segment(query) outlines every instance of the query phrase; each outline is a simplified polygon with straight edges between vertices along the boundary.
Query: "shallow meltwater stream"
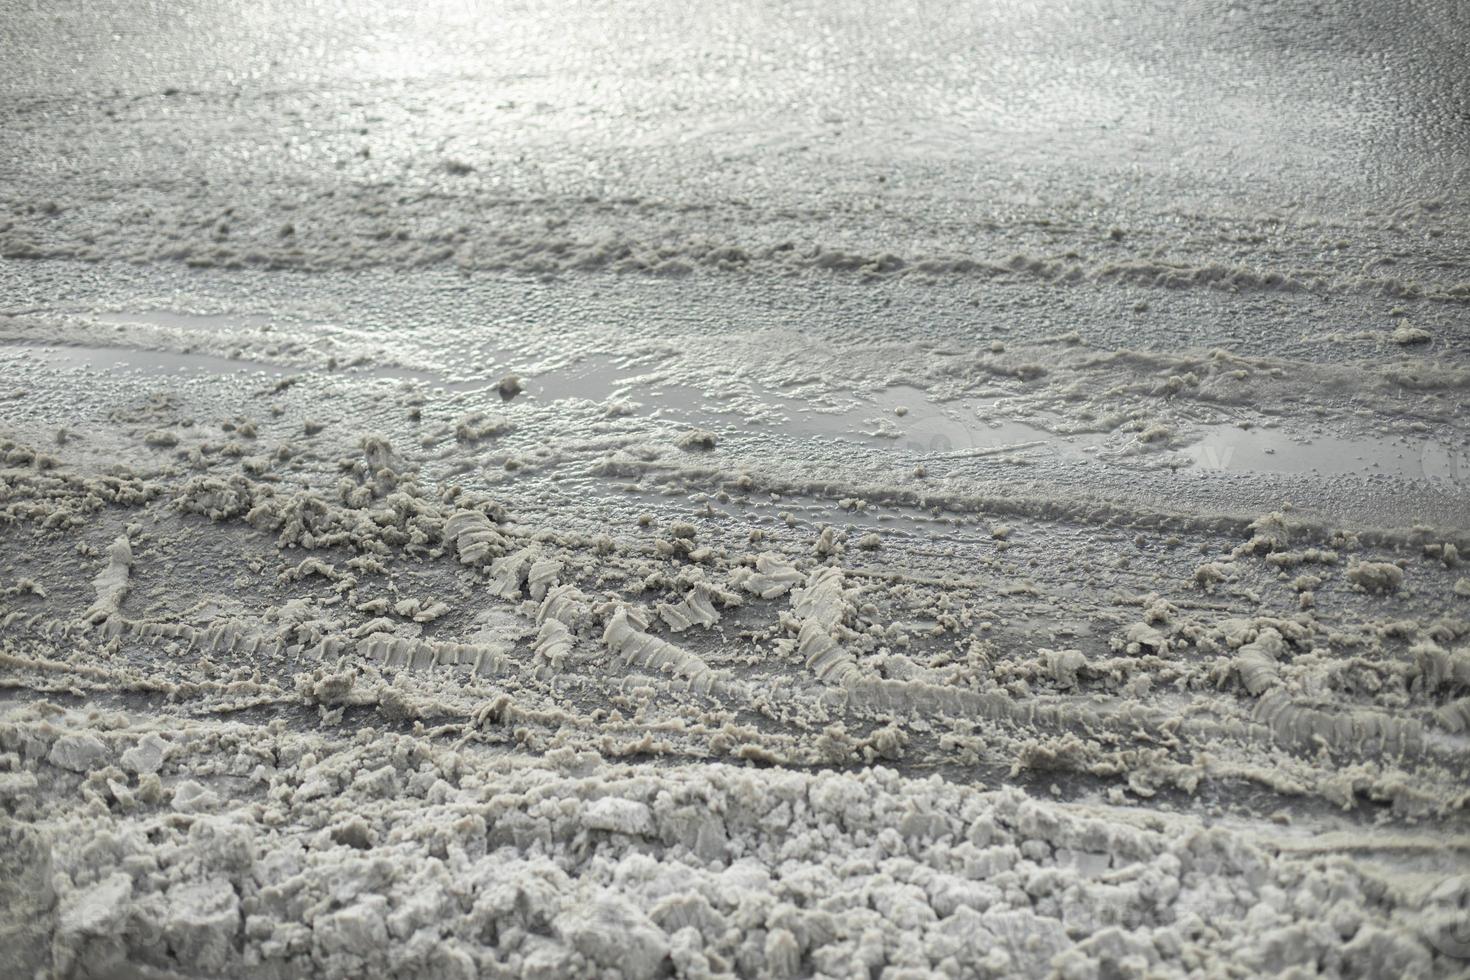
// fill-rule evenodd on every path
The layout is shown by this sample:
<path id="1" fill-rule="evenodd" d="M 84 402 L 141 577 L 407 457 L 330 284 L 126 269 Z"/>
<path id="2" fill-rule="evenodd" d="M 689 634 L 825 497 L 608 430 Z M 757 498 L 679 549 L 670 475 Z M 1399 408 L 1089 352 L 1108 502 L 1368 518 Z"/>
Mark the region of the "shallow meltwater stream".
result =
<path id="1" fill-rule="evenodd" d="M 570 398 L 620 404 L 623 413 L 670 418 L 738 439 L 742 434 L 836 441 L 877 448 L 913 461 L 1059 457 L 1066 460 L 1136 467 L 1144 454 L 1170 454 L 1169 467 L 1199 474 L 1232 472 L 1334 476 L 1392 476 L 1431 481 L 1460 481 L 1470 476 L 1470 448 L 1409 436 L 1353 436 L 1211 422 L 1183 426 L 1164 443 L 1149 447 L 1136 432 L 1078 430 L 1077 422 L 1027 410 L 1022 418 L 1003 398 L 938 400 L 916 386 L 894 385 L 868 392 L 790 393 L 748 385 L 716 391 L 692 383 L 671 381 L 659 366 L 605 355 L 586 356 L 531 360 L 521 380 L 526 398 L 547 404 Z M 57 369 L 183 379 L 207 377 L 321 375 L 347 380 L 384 380 L 418 383 L 449 392 L 483 393 L 492 405 L 498 381 L 517 361 L 515 351 L 495 350 L 475 364 L 466 360 L 441 374 L 375 363 L 307 368 L 251 354 L 237 356 L 124 346 L 0 342 L 0 365 L 46 365 Z M 264 315 L 195 314 L 157 309 L 145 312 L 99 314 L 96 322 L 107 325 L 207 331 L 227 342 L 231 331 L 269 329 L 276 320 Z"/>
<path id="2" fill-rule="evenodd" d="M 744 412 L 719 407 L 718 401 L 684 385 L 658 385 L 635 395 L 649 410 L 669 414 L 705 427 L 779 432 L 788 437 L 815 437 L 883 448 L 919 462 L 1013 455 L 1049 454 L 1073 460 L 1126 465 L 1147 448 L 1136 433 L 1125 432 L 1061 432 L 1013 415 L 1003 401 L 961 399 L 942 402 L 911 386 L 893 386 L 870 393 L 853 393 L 831 407 L 777 392 L 753 395 L 758 408 Z M 1157 450 L 1173 454 L 1181 471 L 1337 475 L 1390 475 L 1429 480 L 1458 480 L 1470 474 L 1466 449 L 1404 436 L 1345 437 L 1323 433 L 1297 434 L 1280 429 L 1207 422 L 1187 427 L 1169 446 Z M 1057 428 L 1067 427 L 1057 418 Z"/>

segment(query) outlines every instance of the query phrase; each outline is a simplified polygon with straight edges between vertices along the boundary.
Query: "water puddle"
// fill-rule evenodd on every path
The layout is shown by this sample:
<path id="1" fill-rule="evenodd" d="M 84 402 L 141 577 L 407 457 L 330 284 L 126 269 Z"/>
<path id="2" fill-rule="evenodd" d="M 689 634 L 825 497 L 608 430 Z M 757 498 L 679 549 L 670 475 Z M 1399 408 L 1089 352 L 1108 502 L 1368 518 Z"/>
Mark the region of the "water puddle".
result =
<path id="1" fill-rule="evenodd" d="M 633 397 L 634 380 L 647 370 L 643 367 L 630 365 L 617 358 L 598 355 L 584 357 L 569 365 L 548 369 L 523 379 L 526 392 L 533 398 L 547 402 L 553 402 L 565 399 L 582 399 L 600 402 L 617 396 Z"/>
<path id="2" fill-rule="evenodd" d="M 1320 433 L 1301 435 L 1278 428 L 1244 428 L 1231 424 L 1202 424 L 1186 430 L 1187 445 L 1149 447 L 1132 432 L 1061 433 L 1063 419 L 1015 418 L 1000 400 L 937 401 L 912 386 L 894 386 L 874 392 L 828 398 L 826 404 L 767 390 L 714 395 L 684 384 L 660 384 L 634 393 L 646 412 L 732 433 L 770 433 L 790 437 L 837 441 L 886 449 L 917 462 L 944 460 L 952 462 L 1012 455 L 1045 455 L 1133 466 L 1146 458 L 1183 457 L 1183 473 L 1242 472 L 1331 476 L 1399 476 L 1413 479 L 1470 481 L 1470 446 L 1453 446 L 1425 438 L 1405 436 L 1344 437 Z"/>
<path id="3" fill-rule="evenodd" d="M 920 459 L 955 459 L 974 458 L 1039 449 L 1070 456 L 1089 456 L 1109 441 L 1107 434 L 1060 434 L 1032 422 L 1011 416 L 997 401 L 965 400 L 938 403 L 921 390 L 908 386 L 894 386 L 873 394 L 871 410 L 860 413 L 860 435 L 864 441 L 874 444 L 887 443 Z"/>
<path id="4" fill-rule="evenodd" d="M 825 404 L 772 390 L 713 395 L 685 385 L 664 384 L 639 393 L 636 399 L 656 414 L 699 425 L 746 432 L 767 432 L 802 438 L 845 442 L 891 450 L 917 461 L 941 459 L 959 460 L 1040 448 L 1082 456 L 1106 443 L 1102 434 L 1061 435 L 1025 421 L 1009 417 L 991 401 L 935 402 L 918 389 L 899 385 L 868 394 L 824 398 Z"/>
<path id="5" fill-rule="evenodd" d="M 1202 437 L 1179 451 L 1194 460 L 1196 470 L 1224 472 L 1236 471 L 1329 476 L 1358 476 L 1389 475 L 1432 480 L 1464 480 L 1470 477 L 1470 449 L 1445 445 L 1433 440 L 1399 436 L 1345 438 L 1324 434 L 1300 436 L 1282 430 L 1221 425 L 1204 427 Z"/>

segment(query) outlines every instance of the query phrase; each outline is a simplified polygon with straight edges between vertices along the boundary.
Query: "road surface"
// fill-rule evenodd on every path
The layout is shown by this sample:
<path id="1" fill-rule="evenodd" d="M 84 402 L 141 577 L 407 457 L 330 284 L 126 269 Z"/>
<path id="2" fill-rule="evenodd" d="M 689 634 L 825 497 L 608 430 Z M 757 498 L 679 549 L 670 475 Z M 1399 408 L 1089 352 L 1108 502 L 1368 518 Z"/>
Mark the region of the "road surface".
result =
<path id="1" fill-rule="evenodd" d="M 1470 954 L 1470 14 L 1464 2 L 719 4 L 573 2 L 11 3 L 0 6 L 0 890 L 8 973 L 87 977 L 1024 976 L 1464 976 Z"/>

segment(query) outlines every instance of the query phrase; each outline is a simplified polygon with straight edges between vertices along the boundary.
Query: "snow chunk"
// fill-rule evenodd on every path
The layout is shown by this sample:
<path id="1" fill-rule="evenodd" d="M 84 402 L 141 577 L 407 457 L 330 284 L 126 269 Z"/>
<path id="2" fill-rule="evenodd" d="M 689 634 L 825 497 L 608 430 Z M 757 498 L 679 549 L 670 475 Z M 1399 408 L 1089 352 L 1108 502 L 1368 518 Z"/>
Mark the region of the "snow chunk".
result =
<path id="1" fill-rule="evenodd" d="M 174 810 L 183 813 L 206 811 L 215 807 L 219 801 L 217 794 L 193 780 L 183 780 L 175 788 L 171 805 Z"/>
<path id="2" fill-rule="evenodd" d="M 651 836 L 654 829 L 652 812 L 645 804 L 617 797 L 603 797 L 588 804 L 583 814 L 583 823 L 590 828 L 632 835 Z"/>
<path id="3" fill-rule="evenodd" d="M 802 582 L 805 577 L 778 554 L 771 552 L 763 552 L 757 556 L 754 573 L 745 568 L 737 569 L 738 575 L 733 577 L 734 584 L 764 599 L 776 598 Z"/>
<path id="4" fill-rule="evenodd" d="M 117 613 L 129 587 L 129 579 L 133 558 L 130 542 L 126 535 L 119 535 L 108 548 L 109 562 L 94 579 L 97 599 L 84 615 L 87 622 L 97 625 Z"/>
<path id="5" fill-rule="evenodd" d="M 122 753 L 121 762 L 124 768 L 139 774 L 156 773 L 161 769 L 169 744 L 155 733 L 148 733 L 134 746 Z"/>
<path id="6" fill-rule="evenodd" d="M 92 733 L 70 733 L 60 737 L 53 745 L 48 755 L 48 759 L 53 765 L 76 772 L 87 772 L 98 767 L 108 761 L 110 754 L 104 743 Z"/>
<path id="7" fill-rule="evenodd" d="M 1386 562 L 1354 562 L 1347 568 L 1347 576 L 1350 582 L 1365 592 L 1384 594 L 1398 591 L 1402 585 L 1404 577 L 1404 571 L 1396 565 Z"/>
<path id="8" fill-rule="evenodd" d="M 577 950 L 603 967 L 614 969 L 630 979 L 657 976 L 669 950 L 668 938 L 650 919 L 624 898 L 611 892 L 605 892 L 595 901 L 575 906 L 557 917 L 553 926 L 558 935 Z"/>
<path id="9" fill-rule="evenodd" d="M 163 923 L 164 936 L 174 956 L 188 968 L 218 973 L 226 968 L 234 952 L 234 939 L 240 924 L 238 897 L 227 879 L 215 877 L 207 880 L 176 885 L 168 891 L 169 916 Z"/>
<path id="10" fill-rule="evenodd" d="M 319 953 L 329 956 L 338 952 L 363 956 L 387 945 L 388 935 L 384 912 L 387 900 L 375 894 L 329 915 L 318 917 L 313 925 L 313 941 Z"/>
<path id="11" fill-rule="evenodd" d="M 125 919 L 132 892 L 132 877 L 124 872 L 115 872 L 92 887 L 72 894 L 64 903 L 60 915 L 59 932 L 62 936 L 87 934 L 94 935 L 106 935 L 115 932 Z"/>

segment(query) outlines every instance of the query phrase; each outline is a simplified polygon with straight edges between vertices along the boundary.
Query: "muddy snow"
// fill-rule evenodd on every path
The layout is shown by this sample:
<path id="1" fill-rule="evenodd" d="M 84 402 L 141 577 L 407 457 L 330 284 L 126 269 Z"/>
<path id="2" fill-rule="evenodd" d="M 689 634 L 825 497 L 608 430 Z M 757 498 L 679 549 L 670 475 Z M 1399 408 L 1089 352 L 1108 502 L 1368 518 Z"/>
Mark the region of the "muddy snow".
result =
<path id="1" fill-rule="evenodd" d="M 146 7 L 106 2 L 9 5 L 0 19 L 0 975 L 55 978 L 312 977 L 1464 977 L 1470 968 L 1470 148 L 1464 4 L 1255 4 L 721 5 L 587 3 Z"/>

